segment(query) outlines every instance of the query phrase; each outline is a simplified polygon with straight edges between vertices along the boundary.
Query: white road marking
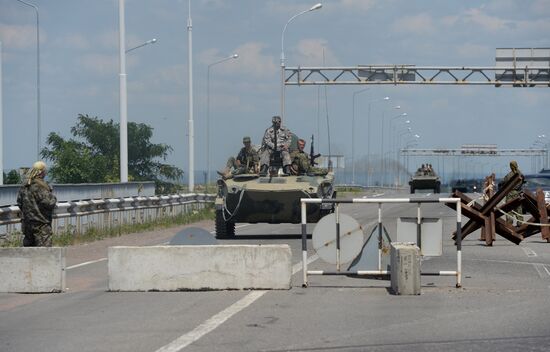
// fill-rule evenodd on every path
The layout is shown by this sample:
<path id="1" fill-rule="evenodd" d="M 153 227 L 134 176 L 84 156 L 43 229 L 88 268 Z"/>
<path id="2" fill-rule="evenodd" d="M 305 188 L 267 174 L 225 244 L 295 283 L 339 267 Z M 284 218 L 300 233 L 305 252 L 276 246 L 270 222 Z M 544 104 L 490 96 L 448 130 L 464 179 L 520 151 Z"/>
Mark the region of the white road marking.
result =
<path id="1" fill-rule="evenodd" d="M 302 263 L 300 260 L 300 262 L 294 265 L 292 269 L 292 275 L 296 274 L 297 272 L 301 271 L 302 267 Z M 318 257 L 317 253 L 306 259 L 307 266 L 308 265 L 318 259 L 319 259 L 319 255 Z"/>
<path id="2" fill-rule="evenodd" d="M 72 266 L 66 267 L 66 270 L 71 269 L 72 269 L 95 263 L 100 262 L 107 260 L 107 258 L 101 258 L 101 259 L 90 261 L 78 264 Z"/>
<path id="3" fill-rule="evenodd" d="M 268 291 L 253 291 L 240 300 L 209 319 L 190 332 L 181 336 L 172 342 L 160 348 L 155 352 L 176 352 L 181 350 L 215 329 L 231 317 L 245 308 L 264 295 Z"/>
<path id="4" fill-rule="evenodd" d="M 521 247 L 525 253 L 528 257 L 536 257 L 537 255 L 531 248 L 523 246 L 521 246 Z"/>
<path id="5" fill-rule="evenodd" d="M 484 259 L 480 259 L 472 258 L 467 260 L 472 261 L 481 261 L 485 262 L 502 263 L 513 264 L 532 265 L 546 265 L 542 263 L 525 262 L 523 261 L 502 260 Z"/>
<path id="6" fill-rule="evenodd" d="M 533 266 L 536 270 L 540 277 L 541 278 L 543 279 L 548 278 L 550 277 L 550 273 L 544 264 L 533 264 Z"/>
<path id="7" fill-rule="evenodd" d="M 175 352 L 180 351 L 202 337 L 215 329 L 233 316 L 252 304 L 269 291 L 253 291 L 240 300 L 219 313 L 210 318 L 193 330 L 181 336 L 175 340 L 157 350 L 156 352 Z M 293 275 L 300 271 L 302 267 L 302 262 L 293 265 L 292 272 Z M 315 254 L 307 259 L 308 264 L 313 262 L 319 258 L 317 254 Z"/>

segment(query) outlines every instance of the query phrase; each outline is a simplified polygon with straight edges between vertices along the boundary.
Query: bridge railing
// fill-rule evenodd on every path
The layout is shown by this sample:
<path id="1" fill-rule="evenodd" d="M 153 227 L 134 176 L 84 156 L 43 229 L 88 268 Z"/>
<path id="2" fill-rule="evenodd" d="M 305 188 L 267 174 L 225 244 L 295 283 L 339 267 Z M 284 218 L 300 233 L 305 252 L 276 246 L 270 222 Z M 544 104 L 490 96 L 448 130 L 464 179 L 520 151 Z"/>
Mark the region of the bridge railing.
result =
<path id="1" fill-rule="evenodd" d="M 216 195 L 190 193 L 161 196 L 111 198 L 64 202 L 58 202 L 54 211 L 52 225 L 53 233 L 57 233 L 70 231 L 76 235 L 81 234 L 92 228 L 100 230 L 106 230 L 124 225 L 139 224 L 190 213 L 195 210 L 203 209 L 209 203 L 214 201 Z M 21 212 L 18 206 L 0 207 L 0 236 L 5 236 L 21 230 Z"/>

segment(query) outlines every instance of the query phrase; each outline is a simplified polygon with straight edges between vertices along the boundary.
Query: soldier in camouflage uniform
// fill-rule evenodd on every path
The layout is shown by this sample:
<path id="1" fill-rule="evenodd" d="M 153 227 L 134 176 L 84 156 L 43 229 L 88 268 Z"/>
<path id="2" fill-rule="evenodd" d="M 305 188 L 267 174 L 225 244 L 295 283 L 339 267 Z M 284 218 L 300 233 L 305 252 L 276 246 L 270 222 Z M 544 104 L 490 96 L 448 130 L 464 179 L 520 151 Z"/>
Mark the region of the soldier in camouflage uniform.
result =
<path id="1" fill-rule="evenodd" d="M 291 133 L 286 127 L 281 125 L 281 116 L 273 116 L 272 121 L 272 126 L 267 129 L 264 134 L 260 155 L 260 163 L 261 167 L 260 171 L 260 175 L 265 176 L 267 173 L 271 156 L 274 151 L 279 151 L 283 160 L 283 169 L 285 174 L 289 175 L 291 162 L 289 151 L 291 140 Z"/>
<path id="2" fill-rule="evenodd" d="M 312 166 L 310 159 L 310 155 L 304 151 L 306 141 L 300 138 L 297 143 L 298 149 L 292 152 L 290 155 L 292 162 L 291 170 L 293 174 L 298 175 L 308 174 L 313 175 L 326 175 L 329 171 L 325 168 L 320 168 Z"/>
<path id="3" fill-rule="evenodd" d="M 223 171 L 218 171 L 218 173 L 222 178 L 227 179 L 232 178 L 234 175 L 251 173 L 254 174 L 258 172 L 257 168 L 259 167 L 259 156 L 257 151 L 252 147 L 251 142 L 251 138 L 246 135 L 243 139 L 244 147 L 240 150 L 236 158 L 230 157 L 227 162 L 226 167 Z"/>
<path id="4" fill-rule="evenodd" d="M 23 245 L 26 247 L 33 247 L 37 246 L 48 247 L 52 247 L 52 229 L 51 227 L 53 211 L 58 201 L 52 192 L 52 188 L 44 180 L 46 173 L 46 164 L 41 161 L 37 161 L 29 171 L 26 180 L 19 190 L 17 198 L 17 203 L 21 211 L 21 217 L 22 229 L 24 236 Z"/>
<path id="5" fill-rule="evenodd" d="M 299 139 L 297 143 L 298 149 L 293 151 L 290 155 L 292 161 L 292 165 L 291 169 L 293 174 L 300 175 L 307 173 L 310 169 L 311 165 L 310 166 L 309 156 L 304 150 L 306 142 L 302 139 Z"/>
<path id="6" fill-rule="evenodd" d="M 506 195 L 505 201 L 508 202 L 514 199 L 519 197 L 522 191 L 524 182 L 524 177 L 520 170 L 516 161 L 512 160 L 509 165 L 511 170 L 499 183 L 499 188 L 516 174 L 520 174 L 521 182 L 517 186 Z M 521 215 L 522 211 L 522 207 L 520 206 L 513 210 L 515 212 L 512 216 L 518 220 L 523 220 Z M 513 223 L 513 218 L 508 215 L 506 221 L 509 223 Z"/>

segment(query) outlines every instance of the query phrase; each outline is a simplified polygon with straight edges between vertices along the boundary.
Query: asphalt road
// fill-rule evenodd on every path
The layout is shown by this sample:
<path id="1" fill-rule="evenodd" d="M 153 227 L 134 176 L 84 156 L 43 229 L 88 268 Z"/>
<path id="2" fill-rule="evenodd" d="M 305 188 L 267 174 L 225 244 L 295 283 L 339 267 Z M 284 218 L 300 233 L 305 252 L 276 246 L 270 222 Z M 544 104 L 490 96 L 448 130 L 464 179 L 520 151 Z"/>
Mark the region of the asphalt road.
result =
<path id="1" fill-rule="evenodd" d="M 309 276 L 309 287 L 302 288 L 300 225 L 256 225 L 238 224 L 236 239 L 219 242 L 231 244 L 266 243 L 273 244 L 286 243 L 292 246 L 294 273 L 292 290 L 284 291 L 136 292 L 107 292 L 107 247 L 114 245 L 151 245 L 165 243 L 183 227 L 147 233 L 130 235 L 67 248 L 67 292 L 59 294 L 0 294 L 0 351 L 185 351 L 512 351 L 550 351 L 550 245 L 536 236 L 517 246 L 499 237 L 491 248 L 478 241 L 479 233 L 473 233 L 463 242 L 463 287 L 457 290 L 454 277 L 423 276 L 421 296 L 396 296 L 389 293 L 390 281 L 342 276 Z M 422 271 L 456 270 L 456 252 L 449 235 L 455 228 L 455 213 L 449 208 L 436 204 L 422 205 L 423 216 L 443 218 L 443 256 L 423 259 Z M 369 234 L 377 219 L 377 205 L 342 205 L 342 212 L 355 217 L 364 227 Z M 416 216 L 416 205 L 390 204 L 383 206 L 384 222 L 391 235 L 395 233 L 397 216 Z M 309 268 L 315 270 L 334 270 L 333 266 L 325 263 L 309 250 Z M 213 221 L 194 224 L 213 231 Z"/>

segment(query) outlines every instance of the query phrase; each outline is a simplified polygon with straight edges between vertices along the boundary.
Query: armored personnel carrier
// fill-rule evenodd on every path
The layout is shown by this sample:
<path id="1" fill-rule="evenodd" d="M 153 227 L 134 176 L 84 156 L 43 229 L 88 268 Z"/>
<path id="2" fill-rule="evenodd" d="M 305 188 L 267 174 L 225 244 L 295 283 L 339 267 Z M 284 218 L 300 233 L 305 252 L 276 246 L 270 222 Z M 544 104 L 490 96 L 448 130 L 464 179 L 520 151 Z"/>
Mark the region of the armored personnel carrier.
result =
<path id="1" fill-rule="evenodd" d="M 331 199 L 336 197 L 336 192 L 333 188 L 334 176 L 333 172 L 315 172 L 302 175 L 283 175 L 281 158 L 276 156 L 271 162 L 270 170 L 268 176 L 261 176 L 257 174 L 244 174 L 236 175 L 229 179 L 221 179 L 217 181 L 218 188 L 215 202 L 216 214 L 216 238 L 223 238 L 233 237 L 235 233 L 235 223 L 301 223 L 301 198 L 316 198 Z M 312 223 L 318 222 L 320 218 L 334 210 L 334 204 L 307 204 L 307 222 Z"/>
<path id="2" fill-rule="evenodd" d="M 433 190 L 434 193 L 440 193 L 441 182 L 440 179 L 433 170 L 430 164 L 428 168 L 428 166 L 422 165 L 415 173 L 411 178 L 409 182 L 410 188 L 410 193 L 413 194 L 418 190 L 424 189 Z"/>

